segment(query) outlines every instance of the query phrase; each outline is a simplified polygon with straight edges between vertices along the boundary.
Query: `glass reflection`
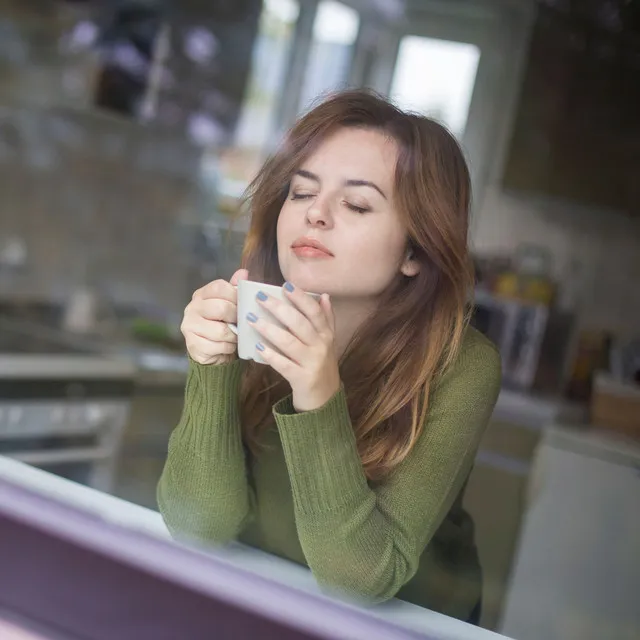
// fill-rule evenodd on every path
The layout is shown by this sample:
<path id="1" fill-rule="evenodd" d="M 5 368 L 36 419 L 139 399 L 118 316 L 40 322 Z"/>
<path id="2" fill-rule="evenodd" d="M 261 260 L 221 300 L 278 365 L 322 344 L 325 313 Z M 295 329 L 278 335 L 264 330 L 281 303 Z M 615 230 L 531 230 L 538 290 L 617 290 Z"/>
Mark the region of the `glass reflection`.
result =
<path id="1" fill-rule="evenodd" d="M 498 3 L 440 3 L 437 13 L 429 3 L 283 0 L 217 2 L 65 1 L 43 3 L 1 0 L 0 11 L 0 475 L 115 522 L 167 536 L 155 490 L 166 464 L 171 434 L 181 424 L 189 366 L 180 325 L 192 292 L 217 279 L 228 281 L 240 266 L 250 220 L 239 199 L 266 159 L 280 148 L 283 130 L 327 94 L 350 83 L 374 87 L 401 107 L 437 119 L 456 136 L 474 175 L 475 198 L 469 240 L 477 273 L 471 325 L 499 346 L 504 366 L 495 409 L 479 441 L 464 494 L 454 501 L 440 525 L 468 537 L 467 556 L 446 537 L 436 537 L 435 567 L 393 593 L 466 620 L 518 640 L 632 638 L 639 635 L 638 463 L 639 300 L 637 295 L 640 103 L 638 2 L 540 0 L 535 12 Z M 259 517 L 248 520 L 239 539 L 252 546 L 215 547 L 240 564 L 318 592 L 305 546 L 285 500 L 293 490 L 286 467 L 274 465 L 272 475 L 253 467 L 248 482 L 259 492 L 265 478 L 281 483 L 278 500 L 256 500 Z M 288 184 L 286 205 L 297 208 L 318 195 L 325 211 L 338 206 L 368 222 L 348 246 L 355 265 L 346 272 L 362 283 L 392 255 L 385 245 L 373 265 L 356 252 L 359 239 L 383 228 L 371 215 L 373 195 L 328 199 L 325 166 Z M 354 593 L 387 574 L 348 571 L 353 553 L 335 562 Z M 472 593 L 457 612 L 445 602 L 462 567 L 467 578 L 453 601 Z M 449 634 L 426 609 L 418 615 L 434 637 Z M 428 496 L 442 474 L 432 474 L 414 493 Z M 371 536 L 378 539 L 394 515 L 386 509 Z M 375 610 L 400 615 L 406 603 L 395 601 Z M 438 207 L 426 199 L 414 208 L 436 217 Z M 321 566 L 317 576 L 331 583 L 336 567 Z M 458 419 L 443 443 L 450 445 L 462 428 Z M 353 166 L 374 155 L 364 143 Z M 185 509 L 194 498 L 183 491 L 175 502 Z M 282 452 L 278 433 L 270 432 L 272 452 Z M 397 556 L 372 551 L 363 563 Z M 362 515 L 364 500 L 348 510 L 351 517 Z M 332 451 L 317 439 L 308 451 Z M 331 543 L 345 532 L 336 519 Z M 258 460 L 246 439 L 245 460 Z M 460 637 L 475 637 L 461 622 Z M 487 378 L 477 374 L 467 388 Z"/>
<path id="2" fill-rule="evenodd" d="M 301 110 L 306 110 L 314 100 L 328 92 L 343 88 L 348 80 L 350 64 L 353 54 L 353 48 L 358 34 L 360 22 L 359 14 L 349 6 L 332 0 L 322 0 L 319 4 L 314 22 L 311 48 L 307 63 L 307 67 L 301 92 L 299 105 Z"/>

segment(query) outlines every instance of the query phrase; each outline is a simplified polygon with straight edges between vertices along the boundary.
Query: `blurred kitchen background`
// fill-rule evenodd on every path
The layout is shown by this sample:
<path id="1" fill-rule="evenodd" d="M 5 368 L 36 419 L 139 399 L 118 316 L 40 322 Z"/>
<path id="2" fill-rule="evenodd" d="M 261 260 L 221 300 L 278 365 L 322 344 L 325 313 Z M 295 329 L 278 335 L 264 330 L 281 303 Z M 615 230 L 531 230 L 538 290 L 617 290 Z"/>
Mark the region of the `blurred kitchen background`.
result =
<path id="1" fill-rule="evenodd" d="M 466 503 L 475 520 L 484 576 L 483 625 L 519 639 L 640 638 L 640 204 L 640 1 L 631 0 L 0 0 L 0 452 L 152 508 L 170 432 L 180 416 L 187 363 L 178 326 L 193 289 L 236 270 L 247 223 L 238 198 L 282 133 L 321 93 L 349 86 L 369 86 L 391 97 L 401 106 L 437 117 L 459 137 L 472 169 L 475 194 L 470 240 L 478 269 L 477 300 L 473 322 L 502 349 L 505 384 L 467 489 Z"/>

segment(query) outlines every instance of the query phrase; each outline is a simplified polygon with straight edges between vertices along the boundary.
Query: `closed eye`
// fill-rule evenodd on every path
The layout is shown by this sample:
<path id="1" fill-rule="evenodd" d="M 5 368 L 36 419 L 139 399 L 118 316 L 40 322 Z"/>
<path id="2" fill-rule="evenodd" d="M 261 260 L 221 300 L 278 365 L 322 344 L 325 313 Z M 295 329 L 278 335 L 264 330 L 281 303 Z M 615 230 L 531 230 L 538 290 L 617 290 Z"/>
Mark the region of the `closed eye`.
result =
<path id="1" fill-rule="evenodd" d="M 357 213 L 362 214 L 369 212 L 371 210 L 367 207 L 361 207 L 350 203 L 345 201 L 344 203 L 348 209 L 349 209 Z"/>
<path id="2" fill-rule="evenodd" d="M 301 200 L 308 199 L 314 196 L 312 195 L 314 194 L 299 193 L 295 193 L 291 195 L 290 199 L 293 200 Z"/>

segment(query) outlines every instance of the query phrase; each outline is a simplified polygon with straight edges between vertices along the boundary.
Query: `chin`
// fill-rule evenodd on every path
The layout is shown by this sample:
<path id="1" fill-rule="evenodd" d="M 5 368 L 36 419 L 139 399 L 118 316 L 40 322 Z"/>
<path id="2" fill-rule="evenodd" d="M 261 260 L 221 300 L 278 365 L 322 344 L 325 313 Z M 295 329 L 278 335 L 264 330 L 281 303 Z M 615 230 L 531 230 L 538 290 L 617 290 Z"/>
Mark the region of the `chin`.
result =
<path id="1" fill-rule="evenodd" d="M 327 292 L 330 296 L 336 287 L 332 285 L 332 279 L 321 273 L 310 273 L 308 269 L 298 269 L 295 268 L 287 270 L 285 274 L 285 279 L 291 282 L 297 287 L 309 292 L 322 294 Z"/>
<path id="2" fill-rule="evenodd" d="M 303 278 L 291 278 L 290 281 L 297 287 L 302 289 L 307 292 L 320 294 L 325 293 L 332 294 L 332 287 L 325 286 L 327 285 L 319 279 Z"/>

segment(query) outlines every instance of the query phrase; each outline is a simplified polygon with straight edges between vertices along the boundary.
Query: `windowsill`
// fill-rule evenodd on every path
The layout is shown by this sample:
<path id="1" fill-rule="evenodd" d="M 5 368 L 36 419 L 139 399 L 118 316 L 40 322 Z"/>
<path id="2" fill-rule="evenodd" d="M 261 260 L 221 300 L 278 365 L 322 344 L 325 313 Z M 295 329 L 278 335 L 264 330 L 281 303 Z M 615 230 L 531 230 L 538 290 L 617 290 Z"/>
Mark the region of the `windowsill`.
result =
<path id="1" fill-rule="evenodd" d="M 162 539 L 167 540 L 170 536 L 159 513 L 4 457 L 0 456 L 0 479 L 16 485 L 91 515 L 96 515 L 106 522 Z M 429 634 L 429 637 L 466 640 L 495 640 L 505 637 L 399 600 L 393 600 L 368 611 L 371 615 L 414 631 Z M 234 544 L 228 548 L 210 553 L 218 558 L 231 563 L 238 568 L 281 583 L 289 587 L 324 598 L 328 597 L 320 591 L 310 572 L 305 568 L 252 548 Z"/>

